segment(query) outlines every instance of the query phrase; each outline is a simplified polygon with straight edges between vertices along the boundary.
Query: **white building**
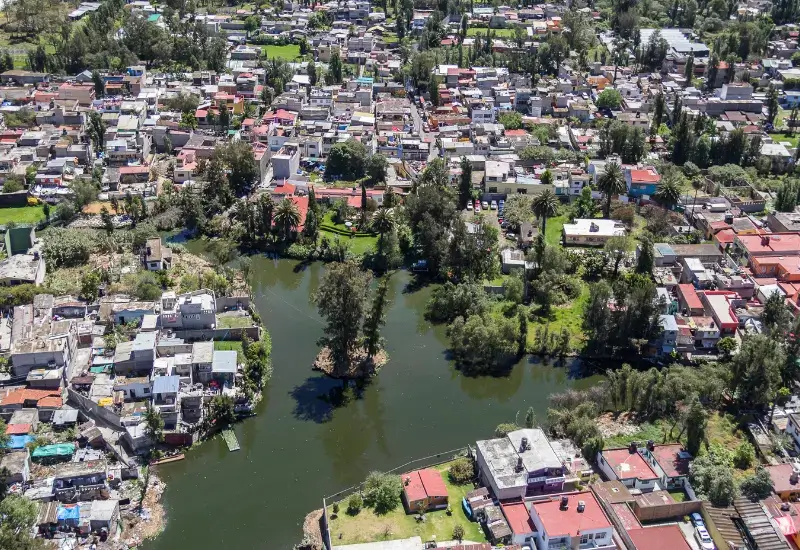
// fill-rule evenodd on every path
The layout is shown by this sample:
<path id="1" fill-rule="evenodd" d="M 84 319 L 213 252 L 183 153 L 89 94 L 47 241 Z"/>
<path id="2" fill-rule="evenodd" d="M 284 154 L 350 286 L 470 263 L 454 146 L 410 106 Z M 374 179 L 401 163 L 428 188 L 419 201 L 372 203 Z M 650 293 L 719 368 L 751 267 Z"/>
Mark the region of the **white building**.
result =
<path id="1" fill-rule="evenodd" d="M 603 246 L 608 239 L 617 236 L 626 236 L 626 227 L 622 222 L 614 220 L 596 219 L 576 219 L 574 224 L 564 224 L 563 229 L 564 245 L 571 245 L 594 246 Z"/>
<path id="2" fill-rule="evenodd" d="M 550 550 L 558 548 L 590 548 L 594 550 L 616 549 L 613 539 L 613 527 L 593 493 L 590 490 L 566 495 L 558 495 L 547 501 L 531 503 L 531 519 L 536 529 L 534 538 L 537 550 Z"/>

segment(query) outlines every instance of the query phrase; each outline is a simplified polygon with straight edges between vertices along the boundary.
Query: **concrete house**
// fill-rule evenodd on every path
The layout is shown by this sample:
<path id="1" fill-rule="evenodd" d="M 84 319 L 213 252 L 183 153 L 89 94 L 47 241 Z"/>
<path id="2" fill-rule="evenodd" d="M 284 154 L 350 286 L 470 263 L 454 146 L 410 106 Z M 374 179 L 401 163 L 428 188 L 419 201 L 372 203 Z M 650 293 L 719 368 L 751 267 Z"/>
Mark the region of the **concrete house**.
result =
<path id="1" fill-rule="evenodd" d="M 160 320 L 162 328 L 184 329 L 188 330 L 195 329 L 213 329 L 216 325 L 216 300 L 213 292 L 207 289 L 201 289 L 193 292 L 177 295 L 171 291 L 166 292 L 162 295 Z"/>
<path id="2" fill-rule="evenodd" d="M 440 472 L 434 469 L 429 468 L 410 472 L 402 475 L 403 491 L 402 495 L 404 504 L 408 513 L 413 513 L 422 510 L 432 510 L 446 508 L 448 504 L 448 493 Z"/>
<path id="3" fill-rule="evenodd" d="M 556 496 L 544 502 L 535 502 L 531 504 L 531 519 L 535 529 L 535 542 L 537 550 L 550 550 L 554 548 L 591 548 L 595 550 L 617 549 L 613 539 L 613 527 L 600 504 L 590 490 L 566 495 Z"/>
<path id="4" fill-rule="evenodd" d="M 160 238 L 147 239 L 144 255 L 143 253 L 143 262 L 147 270 L 152 271 L 158 271 L 167 269 L 171 267 L 172 259 L 172 249 L 163 244 Z"/>
<path id="5" fill-rule="evenodd" d="M 606 449 L 597 454 L 597 463 L 602 473 L 610 480 L 619 480 L 627 487 L 631 489 L 638 489 L 644 492 L 660 489 L 658 482 L 660 477 L 654 468 L 649 458 L 645 458 L 639 451 L 637 443 L 632 443 L 628 448 Z"/>
<path id="6" fill-rule="evenodd" d="M 114 356 L 114 371 L 117 376 L 121 375 L 125 376 L 133 374 L 149 375 L 153 368 L 155 357 L 156 332 L 139 332 L 133 341 L 125 342 L 118 344 Z"/>
<path id="7" fill-rule="evenodd" d="M 212 377 L 212 366 L 214 354 L 214 346 L 213 342 L 194 342 L 192 349 L 192 361 L 193 379 L 205 383 L 211 382 Z"/>

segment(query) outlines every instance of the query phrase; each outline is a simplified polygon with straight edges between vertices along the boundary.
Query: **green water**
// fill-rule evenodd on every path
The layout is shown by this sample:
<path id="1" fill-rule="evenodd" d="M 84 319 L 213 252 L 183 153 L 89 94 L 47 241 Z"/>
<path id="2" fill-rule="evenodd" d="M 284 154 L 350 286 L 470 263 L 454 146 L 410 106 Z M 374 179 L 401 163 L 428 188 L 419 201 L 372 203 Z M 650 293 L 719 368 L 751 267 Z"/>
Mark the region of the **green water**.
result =
<path id="1" fill-rule="evenodd" d="M 272 338 L 274 374 L 256 416 L 235 427 L 242 450 L 230 453 L 219 437 L 189 452 L 185 461 L 160 467 L 160 474 L 168 485 L 164 498 L 168 520 L 164 534 L 146 545 L 146 550 L 288 549 L 300 539 L 304 514 L 321 505 L 321 498 L 360 482 L 371 469 L 390 469 L 411 459 L 453 449 L 490 436 L 498 423 L 513 420 L 518 410 L 522 419 L 528 406 L 534 406 L 540 418 L 545 418 L 547 395 L 571 387 L 585 387 L 597 381 L 596 377 L 574 379 L 566 367 L 547 366 L 525 359 L 505 378 L 469 378 L 461 375 L 446 359 L 444 328 L 433 327 L 422 318 L 430 288 L 411 293 L 403 292 L 411 277 L 406 272 L 393 275 L 391 289 L 392 303 L 384 332 L 391 361 L 365 389 L 340 400 L 340 383 L 311 371 L 322 326 L 309 297 L 318 286 L 325 267 L 317 263 L 296 271 L 297 261 L 254 258 L 252 272 L 255 303 Z"/>

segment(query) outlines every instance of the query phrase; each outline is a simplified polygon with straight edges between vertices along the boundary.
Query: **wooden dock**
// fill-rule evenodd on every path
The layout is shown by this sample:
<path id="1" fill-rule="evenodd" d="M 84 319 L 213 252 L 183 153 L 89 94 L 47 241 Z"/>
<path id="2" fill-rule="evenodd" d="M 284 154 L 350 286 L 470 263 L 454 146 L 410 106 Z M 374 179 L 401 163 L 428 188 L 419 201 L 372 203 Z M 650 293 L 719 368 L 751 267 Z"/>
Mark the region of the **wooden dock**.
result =
<path id="1" fill-rule="evenodd" d="M 177 455 L 160 459 L 152 462 L 149 464 L 152 466 L 171 463 L 183 460 L 186 456 L 182 453 Z"/>
<path id="2" fill-rule="evenodd" d="M 240 450 L 240 446 L 235 434 L 235 432 L 231 429 L 226 429 L 222 431 L 222 436 L 228 447 L 229 451 L 233 452 L 234 451 Z"/>

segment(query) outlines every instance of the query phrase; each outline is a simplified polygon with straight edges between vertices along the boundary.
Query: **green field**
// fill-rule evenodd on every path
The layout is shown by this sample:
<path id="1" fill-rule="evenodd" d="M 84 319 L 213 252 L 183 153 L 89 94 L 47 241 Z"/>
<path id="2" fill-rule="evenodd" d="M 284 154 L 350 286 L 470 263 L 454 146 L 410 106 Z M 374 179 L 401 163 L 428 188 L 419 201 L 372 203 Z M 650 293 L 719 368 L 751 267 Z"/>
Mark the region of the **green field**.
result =
<path id="1" fill-rule="evenodd" d="M 788 136 L 783 133 L 770 133 L 769 136 L 776 142 L 790 142 L 793 147 L 797 147 L 799 138 L 797 133 L 791 136 Z"/>
<path id="2" fill-rule="evenodd" d="M 560 245 L 563 229 L 563 225 L 569 221 L 569 216 L 565 215 L 549 218 L 547 219 L 545 231 L 545 237 L 547 244 L 554 246 Z"/>
<path id="3" fill-rule="evenodd" d="M 486 539 L 479 525 L 468 520 L 464 514 L 461 504 L 462 498 L 473 489 L 472 485 L 452 485 L 446 473 L 449 463 L 434 467 L 441 472 L 448 492 L 449 503 L 453 513 L 449 516 L 445 510 L 428 512 L 423 522 L 417 522 L 415 514 L 407 514 L 401 503 L 392 511 L 383 515 L 376 515 L 373 510 L 365 508 L 353 516 L 346 513 L 347 503 L 346 499 L 339 503 L 340 509 L 338 516 L 330 521 L 331 539 L 342 545 L 406 538 L 418 536 L 424 541 L 435 540 L 440 541 L 451 540 L 455 525 L 460 524 L 464 529 L 464 540 L 482 542 Z M 328 513 L 332 515 L 332 508 L 328 507 Z"/>
<path id="4" fill-rule="evenodd" d="M 0 225 L 7 225 L 8 223 L 23 224 L 35 224 L 44 219 L 43 206 L 30 206 L 18 207 L 0 208 Z"/>
<path id="5" fill-rule="evenodd" d="M 467 36 L 473 37 L 478 36 L 485 37 L 488 31 L 490 31 L 494 37 L 501 38 L 510 38 L 514 37 L 515 32 L 513 28 L 494 29 L 480 28 L 467 28 Z"/>
<path id="6" fill-rule="evenodd" d="M 217 318 L 219 328 L 226 329 L 235 329 L 248 328 L 253 326 L 253 319 L 249 316 L 218 315 Z"/>
<path id="7" fill-rule="evenodd" d="M 331 211 L 324 215 L 320 228 L 321 235 L 327 236 L 330 240 L 341 239 L 345 239 L 349 244 L 350 250 L 355 254 L 362 254 L 375 251 L 378 239 L 377 235 L 360 232 L 353 234 L 351 229 L 342 224 L 335 224 L 333 221 L 333 212 Z"/>
<path id="8" fill-rule="evenodd" d="M 527 348 L 532 349 L 536 343 L 536 332 L 538 328 L 547 326 L 549 333 L 560 334 L 562 328 L 566 328 L 571 336 L 571 347 L 579 349 L 583 344 L 583 335 L 582 326 L 584 310 L 589 299 L 589 285 L 583 281 L 583 287 L 580 295 L 573 301 L 563 306 L 552 307 L 549 317 L 545 318 L 537 316 L 535 321 L 528 321 Z"/>
<path id="9" fill-rule="evenodd" d="M 265 56 L 270 59 L 275 58 L 287 61 L 295 61 L 300 55 L 300 49 L 299 45 L 293 44 L 287 45 L 267 45 L 261 46 Z"/>

